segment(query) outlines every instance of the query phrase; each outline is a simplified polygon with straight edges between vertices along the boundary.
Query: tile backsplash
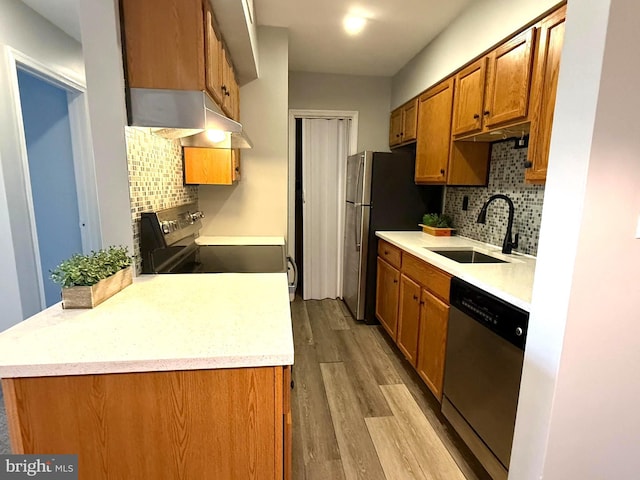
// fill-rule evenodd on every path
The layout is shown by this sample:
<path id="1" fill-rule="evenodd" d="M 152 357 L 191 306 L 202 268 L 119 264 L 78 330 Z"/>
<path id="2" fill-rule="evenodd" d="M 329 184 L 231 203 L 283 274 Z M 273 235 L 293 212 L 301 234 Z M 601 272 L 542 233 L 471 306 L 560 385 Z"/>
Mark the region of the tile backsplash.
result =
<path id="1" fill-rule="evenodd" d="M 519 233 L 519 246 L 516 251 L 536 256 L 537 251 L 544 193 L 544 185 L 530 185 L 524 183 L 525 162 L 527 158 L 527 149 L 514 149 L 514 140 L 506 141 L 492 144 L 489 179 L 487 187 L 446 187 L 444 212 L 452 217 L 458 234 L 490 244 L 501 246 L 505 235 L 508 216 L 507 203 L 503 200 L 496 200 L 488 207 L 486 225 L 476 223 L 478 215 L 483 204 L 493 194 L 502 193 L 511 198 L 515 207 L 513 234 Z M 468 210 L 462 211 L 463 199 L 467 195 L 469 199 Z"/>
<path id="2" fill-rule="evenodd" d="M 129 177 L 130 201 L 132 226 L 134 235 L 134 253 L 137 272 L 141 271 L 139 219 L 142 212 L 167 208 L 198 201 L 198 186 L 184 186 L 183 181 L 183 174 L 182 151 L 179 140 L 168 140 L 152 134 L 146 129 L 131 127 L 125 127 L 125 131 Z"/>

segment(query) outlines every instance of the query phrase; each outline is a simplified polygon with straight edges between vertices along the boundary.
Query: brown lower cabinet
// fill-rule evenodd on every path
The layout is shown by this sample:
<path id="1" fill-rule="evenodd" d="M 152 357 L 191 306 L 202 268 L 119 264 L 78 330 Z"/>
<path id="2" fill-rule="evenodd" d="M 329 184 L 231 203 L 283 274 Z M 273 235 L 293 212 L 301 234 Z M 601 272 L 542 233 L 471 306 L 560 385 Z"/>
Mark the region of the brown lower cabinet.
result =
<path id="1" fill-rule="evenodd" d="M 401 269 L 397 269 L 378 257 L 377 291 L 376 302 L 376 316 L 407 359 L 416 369 L 420 376 L 439 401 L 442 399 L 449 307 L 449 292 L 451 275 L 405 252 L 402 252 Z M 381 241 L 382 246 L 387 242 Z"/>
<path id="2" fill-rule="evenodd" d="M 194 479 L 198 478 L 271 480 L 291 478 L 291 433 L 290 366 L 270 367 L 41 377 L 2 379 L 13 454 L 79 454 L 80 477 L 84 480 L 99 480 L 111 478 L 148 479 Z"/>

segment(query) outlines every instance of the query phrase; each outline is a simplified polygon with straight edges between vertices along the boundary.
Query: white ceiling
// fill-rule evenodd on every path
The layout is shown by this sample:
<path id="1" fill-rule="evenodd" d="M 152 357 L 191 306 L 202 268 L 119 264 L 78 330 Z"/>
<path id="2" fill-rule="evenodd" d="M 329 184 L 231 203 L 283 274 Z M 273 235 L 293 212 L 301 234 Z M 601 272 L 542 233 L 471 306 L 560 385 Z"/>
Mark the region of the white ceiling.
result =
<path id="1" fill-rule="evenodd" d="M 80 26 L 77 8 L 77 0 L 21 0 L 27 5 L 66 33 L 80 42 L 81 40 Z"/>
<path id="2" fill-rule="evenodd" d="M 289 29 L 289 70 L 296 71 L 367 75 L 392 76 L 448 25 L 473 0 L 363 0 L 357 3 L 343 0 L 257 0 L 254 5 L 258 25 L 284 27 Z M 342 28 L 343 17 L 352 12 L 364 12 L 369 21 L 365 29 L 359 36 L 351 37 Z"/>
<path id="3" fill-rule="evenodd" d="M 353 3 L 343 0 L 257 0 L 254 6 L 257 25 L 283 27 L 289 29 L 289 70 L 296 71 L 364 75 L 392 76 L 426 45 L 438 35 L 472 0 L 363 0 L 359 3 Z M 21 0 L 26 4 L 74 38 L 81 42 L 80 29 L 77 8 L 77 0 Z M 343 16 L 351 13 L 360 13 L 368 18 L 367 26 L 359 36 L 350 36 L 342 29 Z"/>

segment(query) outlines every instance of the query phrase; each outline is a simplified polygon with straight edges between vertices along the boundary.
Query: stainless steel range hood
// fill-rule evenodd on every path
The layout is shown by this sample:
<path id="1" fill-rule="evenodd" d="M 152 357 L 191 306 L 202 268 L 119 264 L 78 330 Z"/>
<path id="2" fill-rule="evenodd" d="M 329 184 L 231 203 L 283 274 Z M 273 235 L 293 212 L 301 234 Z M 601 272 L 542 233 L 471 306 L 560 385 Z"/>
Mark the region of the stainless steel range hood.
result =
<path id="1" fill-rule="evenodd" d="M 150 128 L 155 134 L 172 139 L 180 139 L 183 146 L 191 146 L 221 148 L 220 142 L 212 142 L 206 135 L 206 130 L 218 130 L 230 133 L 230 138 L 223 147 L 240 148 L 252 148 L 252 143 L 244 131 L 241 124 L 225 116 L 212 99 L 203 91 L 194 91 L 138 88 L 130 88 L 129 93 L 129 125 L 133 126 Z"/>

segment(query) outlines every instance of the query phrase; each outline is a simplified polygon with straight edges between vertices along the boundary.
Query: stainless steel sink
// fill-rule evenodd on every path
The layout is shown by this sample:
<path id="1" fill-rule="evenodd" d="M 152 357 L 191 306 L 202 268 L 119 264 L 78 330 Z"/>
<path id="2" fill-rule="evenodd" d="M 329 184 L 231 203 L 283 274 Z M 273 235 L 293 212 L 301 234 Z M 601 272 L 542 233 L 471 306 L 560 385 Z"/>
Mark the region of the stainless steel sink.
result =
<path id="1" fill-rule="evenodd" d="M 428 250 L 460 263 L 509 263 L 506 261 L 471 249 L 459 250 L 448 250 L 430 249 Z"/>

